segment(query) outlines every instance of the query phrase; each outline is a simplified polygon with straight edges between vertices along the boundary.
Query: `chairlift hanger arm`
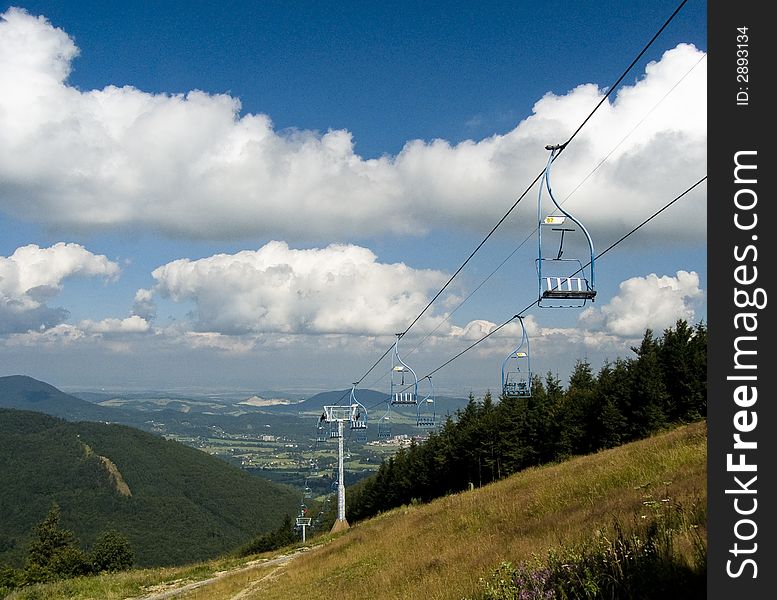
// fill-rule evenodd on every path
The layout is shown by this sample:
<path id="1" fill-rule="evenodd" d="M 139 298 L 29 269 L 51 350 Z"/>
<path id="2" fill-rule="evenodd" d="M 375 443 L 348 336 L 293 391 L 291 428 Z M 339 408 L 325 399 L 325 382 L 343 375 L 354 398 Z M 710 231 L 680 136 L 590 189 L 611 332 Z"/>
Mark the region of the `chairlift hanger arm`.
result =
<path id="1" fill-rule="evenodd" d="M 523 319 L 521 315 L 516 315 L 512 318 L 518 318 L 522 330 L 520 344 L 503 360 L 501 369 L 502 379 L 502 394 L 508 397 L 529 397 L 531 394 L 531 372 L 529 339 Z M 520 379 L 516 376 L 522 372 L 520 367 L 521 363 L 526 365 L 527 380 Z M 511 371 L 508 365 L 511 363 L 515 363 Z M 515 376 L 511 382 L 511 374 Z M 525 351 L 521 350 L 525 347 Z"/>
<path id="2" fill-rule="evenodd" d="M 591 258 L 590 265 L 591 276 L 590 281 L 591 288 L 595 290 L 595 251 L 592 238 L 590 234 L 583 224 L 576 218 L 564 209 L 556 200 L 553 194 L 550 182 L 551 166 L 556 156 L 562 151 L 565 145 L 546 146 L 550 153 L 543 178 L 550 198 L 553 203 L 559 211 L 575 223 L 583 232 L 587 241 Z"/>

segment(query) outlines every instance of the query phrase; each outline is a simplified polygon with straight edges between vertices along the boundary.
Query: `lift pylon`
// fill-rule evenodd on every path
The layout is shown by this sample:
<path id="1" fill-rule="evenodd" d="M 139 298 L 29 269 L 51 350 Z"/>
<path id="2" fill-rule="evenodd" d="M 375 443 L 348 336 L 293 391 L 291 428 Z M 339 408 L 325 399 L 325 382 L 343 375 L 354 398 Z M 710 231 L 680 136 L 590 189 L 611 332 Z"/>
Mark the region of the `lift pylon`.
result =
<path id="1" fill-rule="evenodd" d="M 356 404 L 352 404 L 348 406 L 336 405 L 324 406 L 324 411 L 322 415 L 322 419 L 331 424 L 336 424 L 337 428 L 338 450 L 338 516 L 333 526 L 332 531 L 339 531 L 349 527 L 345 514 L 345 495 L 344 472 L 344 426 L 346 422 L 353 423 L 356 419 L 356 415 L 360 405 Z"/>

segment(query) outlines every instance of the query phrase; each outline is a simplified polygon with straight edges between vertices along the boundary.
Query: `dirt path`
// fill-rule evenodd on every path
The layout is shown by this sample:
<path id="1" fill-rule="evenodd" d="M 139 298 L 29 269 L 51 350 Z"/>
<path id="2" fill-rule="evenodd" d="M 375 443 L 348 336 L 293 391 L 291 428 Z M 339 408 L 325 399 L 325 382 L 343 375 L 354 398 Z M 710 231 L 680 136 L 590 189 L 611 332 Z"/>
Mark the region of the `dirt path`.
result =
<path id="1" fill-rule="evenodd" d="M 270 572 L 260 578 L 243 591 L 233 597 L 233 600 L 239 600 L 247 595 L 250 591 L 278 568 L 296 558 L 303 553 L 313 549 L 313 547 L 306 547 L 289 554 L 278 556 L 272 559 L 253 561 L 242 567 L 221 572 L 207 579 L 178 586 L 175 582 L 157 588 L 150 593 L 142 596 L 138 596 L 127 600 L 166 600 L 191 591 L 214 584 L 223 578 L 254 570 L 271 568 Z M 162 587 L 166 589 L 158 589 Z"/>

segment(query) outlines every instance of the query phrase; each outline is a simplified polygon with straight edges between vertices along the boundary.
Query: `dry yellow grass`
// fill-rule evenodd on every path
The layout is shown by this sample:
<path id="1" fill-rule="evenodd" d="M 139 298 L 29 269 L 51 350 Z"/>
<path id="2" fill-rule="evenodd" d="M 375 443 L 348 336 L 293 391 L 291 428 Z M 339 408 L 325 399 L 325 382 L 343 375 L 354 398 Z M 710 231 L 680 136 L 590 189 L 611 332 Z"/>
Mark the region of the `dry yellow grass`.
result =
<path id="1" fill-rule="evenodd" d="M 553 547 L 588 539 L 596 529 L 608 528 L 615 520 L 627 524 L 649 510 L 644 501 L 667 497 L 686 506 L 706 507 L 706 424 L 699 423 L 628 445 L 554 465 L 529 470 L 483 488 L 442 498 L 428 505 L 402 507 L 363 523 L 359 523 L 333 540 L 270 572 L 264 569 L 225 578 L 215 584 L 183 596 L 188 599 L 290 600 L 328 597 L 383 600 L 458 600 L 477 591 L 480 577 L 486 577 L 501 560 L 516 562 Z"/>

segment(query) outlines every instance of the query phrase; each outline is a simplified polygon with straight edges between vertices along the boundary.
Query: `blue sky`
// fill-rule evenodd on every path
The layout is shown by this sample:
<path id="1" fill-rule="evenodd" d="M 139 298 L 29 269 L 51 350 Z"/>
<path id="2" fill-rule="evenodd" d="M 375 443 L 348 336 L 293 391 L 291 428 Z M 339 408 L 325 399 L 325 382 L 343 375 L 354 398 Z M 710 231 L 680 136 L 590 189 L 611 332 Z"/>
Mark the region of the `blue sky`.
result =
<path id="1" fill-rule="evenodd" d="M 172 388 L 318 390 L 347 386 L 366 370 L 451 275 L 545 164 L 544 144 L 564 141 L 676 7 L 676 2 L 427 3 L 207 2 L 108 3 L 83 1 L 0 4 L 0 82 L 4 88 L 0 134 L 0 374 L 24 373 L 66 388 Z M 600 250 L 706 174 L 706 3 L 690 0 L 554 167 L 554 190 L 587 226 Z M 532 310 L 527 317 L 536 369 L 565 375 L 578 358 L 600 361 L 626 355 L 647 325 L 659 331 L 681 317 L 696 321 L 706 317 L 706 183 L 599 262 L 597 301 L 585 310 Z M 534 189 L 403 342 L 424 374 L 536 299 L 534 236 L 453 315 L 449 312 L 504 260 L 537 225 Z M 499 364 L 518 334 L 512 326 L 436 375 L 437 388 L 452 393 L 482 392 L 499 386 Z M 369 387 L 386 386 L 382 364 L 362 384 Z"/>

